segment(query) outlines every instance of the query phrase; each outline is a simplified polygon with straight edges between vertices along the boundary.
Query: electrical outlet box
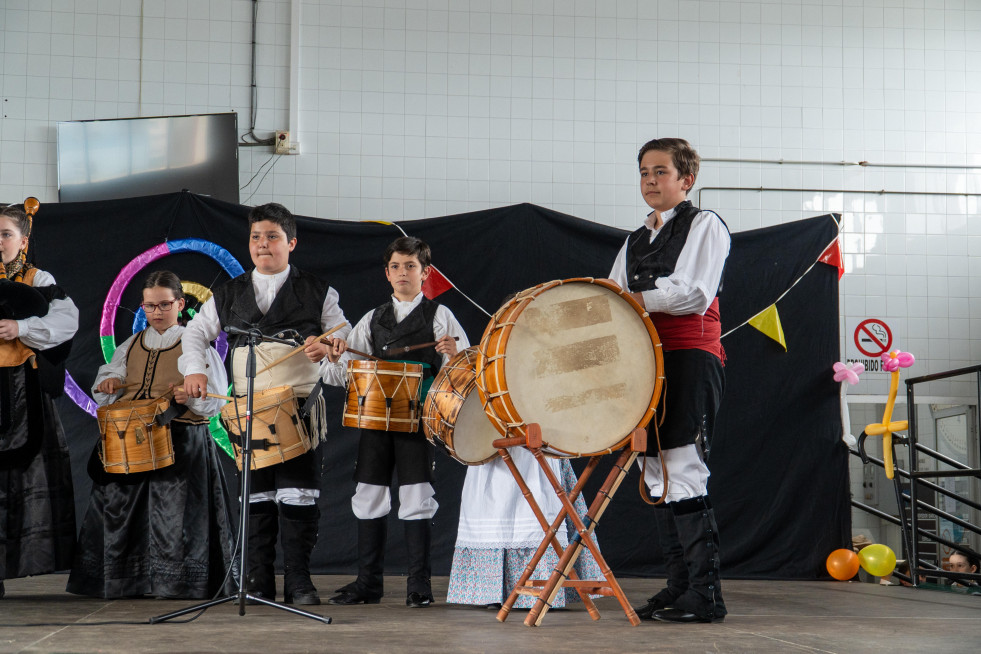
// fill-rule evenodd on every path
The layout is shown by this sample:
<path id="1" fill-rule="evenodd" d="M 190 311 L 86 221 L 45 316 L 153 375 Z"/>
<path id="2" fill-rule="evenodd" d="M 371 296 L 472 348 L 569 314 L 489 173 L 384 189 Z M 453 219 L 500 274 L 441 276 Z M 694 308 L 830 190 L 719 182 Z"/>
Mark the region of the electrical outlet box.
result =
<path id="1" fill-rule="evenodd" d="M 288 155 L 291 150 L 290 135 L 289 131 L 276 131 L 275 136 L 275 154 Z"/>

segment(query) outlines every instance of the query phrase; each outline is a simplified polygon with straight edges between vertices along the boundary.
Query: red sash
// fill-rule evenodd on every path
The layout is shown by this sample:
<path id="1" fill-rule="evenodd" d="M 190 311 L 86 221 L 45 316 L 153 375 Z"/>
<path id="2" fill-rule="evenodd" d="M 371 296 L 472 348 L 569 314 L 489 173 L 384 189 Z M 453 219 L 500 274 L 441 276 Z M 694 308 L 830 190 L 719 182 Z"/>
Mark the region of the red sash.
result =
<path id="1" fill-rule="evenodd" d="M 674 315 L 650 312 L 650 317 L 653 322 L 665 351 L 688 349 L 701 349 L 715 355 L 724 363 L 725 353 L 720 341 L 721 335 L 721 327 L 718 298 L 716 296 L 704 315 L 691 314 L 683 315 Z"/>

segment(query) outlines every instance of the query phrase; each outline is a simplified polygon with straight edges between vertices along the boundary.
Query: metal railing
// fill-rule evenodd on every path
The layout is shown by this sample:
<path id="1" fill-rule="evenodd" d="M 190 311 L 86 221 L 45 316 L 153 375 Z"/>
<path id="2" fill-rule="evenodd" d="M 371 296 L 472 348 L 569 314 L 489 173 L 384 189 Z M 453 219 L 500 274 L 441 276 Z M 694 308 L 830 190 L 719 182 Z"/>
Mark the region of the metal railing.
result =
<path id="1" fill-rule="evenodd" d="M 921 489 L 938 493 L 981 511 L 981 503 L 927 480 L 931 478 L 970 477 L 981 480 L 981 469 L 974 469 L 918 442 L 915 396 L 915 385 L 974 373 L 977 379 L 978 405 L 981 408 L 981 365 L 907 379 L 908 430 L 906 436 L 893 433 L 892 446 L 893 461 L 898 461 L 895 450 L 898 444 L 909 448 L 909 471 L 896 467 L 893 482 L 899 514 L 898 518 L 854 500 L 853 506 L 901 527 L 904 553 L 910 564 L 910 573 L 908 578 L 901 574 L 897 575 L 915 586 L 919 585 L 919 579 L 922 574 L 965 582 L 981 582 L 981 572 L 967 573 L 944 570 L 920 558 L 920 538 L 925 538 L 977 559 L 979 554 L 965 545 L 954 542 L 924 528 L 920 524 L 919 512 L 923 511 L 948 521 L 981 536 L 981 527 L 930 504 L 918 496 Z M 855 455 L 860 457 L 864 464 L 885 468 L 883 460 L 868 455 L 865 449 L 867 434 L 863 432 L 858 440 L 857 450 L 849 450 Z M 923 454 L 937 462 L 951 466 L 952 470 L 919 470 L 919 454 Z M 904 492 L 901 480 L 909 481 L 909 492 Z"/>

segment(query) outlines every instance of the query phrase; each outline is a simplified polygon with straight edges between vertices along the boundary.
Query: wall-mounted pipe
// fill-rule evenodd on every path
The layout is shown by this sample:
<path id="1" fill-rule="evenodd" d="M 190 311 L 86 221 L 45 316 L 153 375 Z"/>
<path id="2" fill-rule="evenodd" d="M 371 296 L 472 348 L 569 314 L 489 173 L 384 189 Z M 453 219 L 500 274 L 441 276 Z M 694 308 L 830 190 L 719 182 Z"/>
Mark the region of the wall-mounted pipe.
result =
<path id="1" fill-rule="evenodd" d="M 934 169 L 969 170 L 981 170 L 981 164 L 933 164 L 915 163 L 911 164 L 905 163 L 880 163 L 864 161 L 825 161 L 803 160 L 720 158 L 714 158 L 702 157 L 701 162 L 751 164 L 798 165 L 833 166 L 854 166 L 874 168 L 911 168 Z"/>
<path id="2" fill-rule="evenodd" d="M 932 196 L 975 197 L 981 198 L 981 193 L 937 192 L 921 191 L 923 192 L 911 191 L 871 190 L 843 189 L 797 188 L 762 187 L 727 187 L 709 186 L 699 188 L 697 192 L 698 206 L 702 206 L 701 195 L 703 191 L 739 191 L 823 193 L 862 194 L 891 195 Z"/>
<path id="3" fill-rule="evenodd" d="M 300 46 L 301 0 L 291 0 L 290 46 L 289 104 L 288 113 L 288 127 L 291 143 L 299 144 L 299 98 L 300 76 Z"/>

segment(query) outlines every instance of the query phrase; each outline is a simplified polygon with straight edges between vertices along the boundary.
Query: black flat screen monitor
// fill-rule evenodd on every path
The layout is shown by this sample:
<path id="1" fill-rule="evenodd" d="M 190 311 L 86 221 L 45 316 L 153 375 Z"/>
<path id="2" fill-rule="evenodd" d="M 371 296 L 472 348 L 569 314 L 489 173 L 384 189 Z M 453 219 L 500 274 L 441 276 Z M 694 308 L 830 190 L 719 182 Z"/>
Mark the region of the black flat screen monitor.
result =
<path id="1" fill-rule="evenodd" d="M 57 151 L 59 198 L 62 202 L 103 200 L 170 193 L 185 190 L 235 203 L 239 202 L 237 113 L 221 113 L 160 117 L 58 122 L 57 127 Z"/>

